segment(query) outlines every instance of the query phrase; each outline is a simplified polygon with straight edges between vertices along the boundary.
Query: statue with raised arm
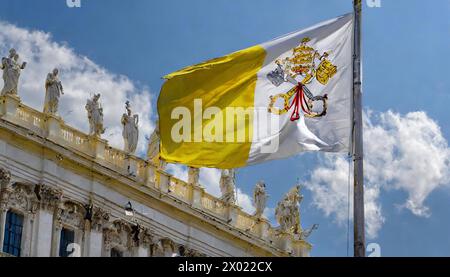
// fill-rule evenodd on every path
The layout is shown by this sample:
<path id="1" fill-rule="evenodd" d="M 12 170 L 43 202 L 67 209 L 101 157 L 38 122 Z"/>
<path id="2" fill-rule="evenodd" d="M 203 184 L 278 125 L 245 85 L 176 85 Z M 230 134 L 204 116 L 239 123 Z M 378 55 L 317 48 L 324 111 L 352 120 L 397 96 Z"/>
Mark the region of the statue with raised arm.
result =
<path id="1" fill-rule="evenodd" d="M 157 121 L 156 124 L 155 128 L 149 140 L 147 155 L 148 160 L 152 162 L 158 166 L 160 170 L 165 170 L 167 164 L 160 156 L 160 140 L 159 125 L 159 121 Z"/>
<path id="2" fill-rule="evenodd" d="M 59 100 L 60 96 L 64 94 L 63 91 L 63 87 L 60 80 L 59 79 L 58 75 L 59 73 L 58 69 L 55 68 L 52 72 L 47 75 L 47 78 L 45 84 L 46 93 L 45 96 L 44 109 L 44 113 L 52 114 L 56 114 L 58 110 Z"/>
<path id="3" fill-rule="evenodd" d="M 131 154 L 135 152 L 137 147 L 138 142 L 139 130 L 138 131 L 139 116 L 136 114 L 132 115 L 131 106 L 128 100 L 126 103 L 126 113 L 124 113 L 122 117 L 121 122 L 123 126 L 123 130 L 122 134 L 124 141 L 124 151 Z"/>
<path id="4" fill-rule="evenodd" d="M 275 211 L 276 218 L 279 224 L 282 231 L 295 234 L 302 234 L 300 219 L 299 205 L 303 198 L 304 197 L 300 194 L 301 186 L 297 185 L 288 192 L 285 196 L 278 204 Z"/>
<path id="5" fill-rule="evenodd" d="M 197 186 L 199 185 L 199 178 L 200 168 L 190 167 L 188 167 L 188 183 L 192 185 Z"/>
<path id="6" fill-rule="evenodd" d="M 235 169 L 223 169 L 221 172 L 220 185 L 221 195 L 222 193 L 221 199 L 225 202 L 229 204 L 235 204 L 236 200 L 235 195 Z"/>
<path id="7" fill-rule="evenodd" d="M 1 92 L 1 95 L 18 95 L 18 87 L 19 79 L 21 72 L 26 66 L 26 61 L 19 65 L 19 56 L 15 49 L 10 49 L 8 57 L 3 57 L 1 63 L 0 67 L 3 71 L 4 86 Z"/>
<path id="8" fill-rule="evenodd" d="M 264 182 L 263 181 L 259 181 L 255 186 L 253 196 L 253 200 L 256 211 L 255 210 L 255 215 L 257 218 L 261 218 L 263 214 L 266 207 L 266 203 L 268 197 L 265 190 L 266 186 Z"/>
<path id="9" fill-rule="evenodd" d="M 93 98 L 92 99 L 88 99 L 85 107 L 87 111 L 89 120 L 90 130 L 89 134 L 92 135 L 99 137 L 105 132 L 105 128 L 103 126 L 103 110 L 99 102 L 100 94 L 94 94 Z"/>

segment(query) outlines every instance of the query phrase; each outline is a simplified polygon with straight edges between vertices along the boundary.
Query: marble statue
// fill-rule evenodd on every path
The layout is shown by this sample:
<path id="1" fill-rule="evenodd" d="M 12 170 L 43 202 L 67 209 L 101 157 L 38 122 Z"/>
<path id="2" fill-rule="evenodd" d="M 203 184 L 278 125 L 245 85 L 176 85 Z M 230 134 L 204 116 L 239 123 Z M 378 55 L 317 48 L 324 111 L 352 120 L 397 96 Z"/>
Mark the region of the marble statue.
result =
<path id="1" fill-rule="evenodd" d="M 264 182 L 263 181 L 259 181 L 255 186 L 253 196 L 254 205 L 256 210 L 254 215 L 258 218 L 261 218 L 263 214 L 266 207 L 266 203 L 268 197 L 265 190 L 266 187 Z"/>
<path id="2" fill-rule="evenodd" d="M 136 150 L 138 142 L 139 130 L 138 131 L 139 116 L 136 114 L 132 115 L 132 113 L 129 101 L 126 101 L 126 113 L 124 113 L 122 117 L 121 122 L 123 126 L 123 130 L 122 134 L 124 141 L 124 151 L 128 153 L 134 153 Z"/>
<path id="3" fill-rule="evenodd" d="M 0 67 L 3 71 L 4 86 L 1 92 L 1 95 L 18 95 L 18 85 L 19 79 L 21 72 L 26 66 L 26 61 L 19 65 L 19 56 L 15 49 L 10 49 L 8 57 L 3 57 Z"/>
<path id="4" fill-rule="evenodd" d="M 275 211 L 276 218 L 279 224 L 282 231 L 295 234 L 301 234 L 300 218 L 299 205 L 303 198 L 304 197 L 300 194 L 301 186 L 298 185 L 291 189 L 285 196 L 278 204 Z"/>
<path id="5" fill-rule="evenodd" d="M 159 121 L 157 121 L 156 124 L 155 129 L 152 134 L 149 140 L 147 155 L 148 160 L 152 162 L 158 166 L 160 170 L 165 170 L 166 166 L 167 166 L 167 162 L 160 158 L 160 140 L 159 125 Z"/>
<path id="6" fill-rule="evenodd" d="M 188 167 L 188 183 L 194 185 L 198 186 L 199 184 L 199 177 L 200 169 L 198 168 L 192 167 Z"/>
<path id="7" fill-rule="evenodd" d="M 88 117 L 90 126 L 90 130 L 89 134 L 94 135 L 99 137 L 101 135 L 105 132 L 105 128 L 103 126 L 103 109 L 100 104 L 99 102 L 100 94 L 94 94 L 93 98 L 87 100 L 87 103 L 85 107 L 88 113 Z"/>
<path id="8" fill-rule="evenodd" d="M 47 78 L 45 84 L 46 92 L 44 106 L 44 113 L 55 114 L 56 114 L 58 110 L 59 100 L 60 96 L 64 94 L 63 91 L 63 87 L 60 80 L 59 81 L 58 75 L 59 71 L 55 68 L 52 72 L 47 75 Z"/>
<path id="9" fill-rule="evenodd" d="M 235 195 L 235 169 L 223 169 L 221 172 L 220 184 L 220 188 L 222 196 L 221 199 L 225 202 L 229 204 L 235 204 L 236 200 Z"/>

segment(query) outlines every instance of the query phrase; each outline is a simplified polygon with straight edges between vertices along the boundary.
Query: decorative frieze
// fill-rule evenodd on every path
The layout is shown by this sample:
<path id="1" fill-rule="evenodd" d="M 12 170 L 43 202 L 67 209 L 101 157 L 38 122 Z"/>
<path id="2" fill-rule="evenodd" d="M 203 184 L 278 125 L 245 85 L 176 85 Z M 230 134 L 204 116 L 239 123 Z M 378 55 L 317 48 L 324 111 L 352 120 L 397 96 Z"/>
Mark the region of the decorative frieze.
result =
<path id="1" fill-rule="evenodd" d="M 61 205 L 56 212 L 56 216 L 55 220 L 58 227 L 62 227 L 63 225 L 67 225 L 72 227 L 76 229 L 83 230 L 84 228 L 85 208 L 80 204 L 71 201 L 67 201 Z"/>
<path id="2" fill-rule="evenodd" d="M 63 197 L 62 191 L 43 184 L 40 184 L 35 186 L 35 192 L 37 197 L 40 202 L 41 208 L 51 210 L 57 208 L 60 204 L 62 200 L 62 195 Z"/>
<path id="3" fill-rule="evenodd" d="M 98 231 L 102 231 L 105 226 L 106 226 L 110 219 L 110 214 L 106 211 L 99 207 L 95 206 L 92 209 L 92 217 L 87 219 L 90 219 L 91 223 L 91 229 Z"/>
<path id="4" fill-rule="evenodd" d="M 150 246 L 150 256 L 155 257 L 163 257 L 164 255 L 164 251 L 161 240 L 157 238 L 154 238 Z"/>
<path id="5" fill-rule="evenodd" d="M 146 228 L 142 228 L 139 234 L 139 245 L 145 247 L 150 247 L 154 242 L 154 236 L 150 229 Z"/>
<path id="6" fill-rule="evenodd" d="M 133 245 L 132 242 L 132 228 L 129 223 L 122 220 L 116 220 L 110 224 L 107 228 L 105 228 L 103 233 L 104 239 L 104 247 L 106 252 L 109 252 L 111 249 L 116 248 L 127 251 L 130 250 Z"/>
<path id="7" fill-rule="evenodd" d="M 28 184 L 14 183 L 12 186 L 12 190 L 9 195 L 7 202 L 7 207 L 10 209 L 14 209 L 20 211 L 24 213 L 30 213 L 35 214 L 38 208 L 38 202 L 36 197 L 33 191 L 33 186 Z"/>

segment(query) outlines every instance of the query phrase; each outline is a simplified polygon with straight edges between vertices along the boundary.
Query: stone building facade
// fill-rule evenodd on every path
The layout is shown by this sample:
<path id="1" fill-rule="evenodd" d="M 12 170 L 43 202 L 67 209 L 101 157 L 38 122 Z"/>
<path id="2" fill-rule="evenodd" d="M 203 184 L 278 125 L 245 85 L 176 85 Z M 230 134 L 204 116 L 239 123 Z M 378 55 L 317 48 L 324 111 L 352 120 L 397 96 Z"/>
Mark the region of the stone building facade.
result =
<path id="1" fill-rule="evenodd" d="M 23 104 L 16 95 L 2 95 L 0 102 L 0 256 L 80 256 L 84 257 L 113 256 L 135 257 L 216 256 L 308 256 L 311 248 L 310 244 L 297 236 L 272 227 L 268 221 L 249 215 L 236 205 L 227 203 L 210 195 L 200 186 L 184 182 L 165 172 L 152 162 L 111 147 L 107 141 L 81 132 L 65 124 L 61 118 L 37 111 Z"/>

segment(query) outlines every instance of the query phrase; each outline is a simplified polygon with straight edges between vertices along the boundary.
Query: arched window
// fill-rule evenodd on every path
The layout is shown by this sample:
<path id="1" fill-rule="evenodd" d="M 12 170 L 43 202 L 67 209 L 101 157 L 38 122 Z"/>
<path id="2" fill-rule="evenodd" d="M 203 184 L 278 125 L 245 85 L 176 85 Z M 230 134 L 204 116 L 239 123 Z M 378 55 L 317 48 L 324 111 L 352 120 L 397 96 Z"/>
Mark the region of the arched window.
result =
<path id="1" fill-rule="evenodd" d="M 61 231 L 60 241 L 59 254 L 60 257 L 67 257 L 72 254 L 75 249 L 69 249 L 69 245 L 73 244 L 75 240 L 75 235 L 74 231 L 71 230 L 66 228 L 62 228 Z"/>
<path id="2" fill-rule="evenodd" d="M 5 230 L 3 248 L 3 252 L 19 257 L 21 253 L 21 245 L 23 225 L 23 216 L 16 213 L 10 210 L 7 213 L 5 224 Z"/>
<path id="3" fill-rule="evenodd" d="M 111 257 L 123 257 L 123 252 L 115 248 L 112 248 L 111 251 Z"/>

